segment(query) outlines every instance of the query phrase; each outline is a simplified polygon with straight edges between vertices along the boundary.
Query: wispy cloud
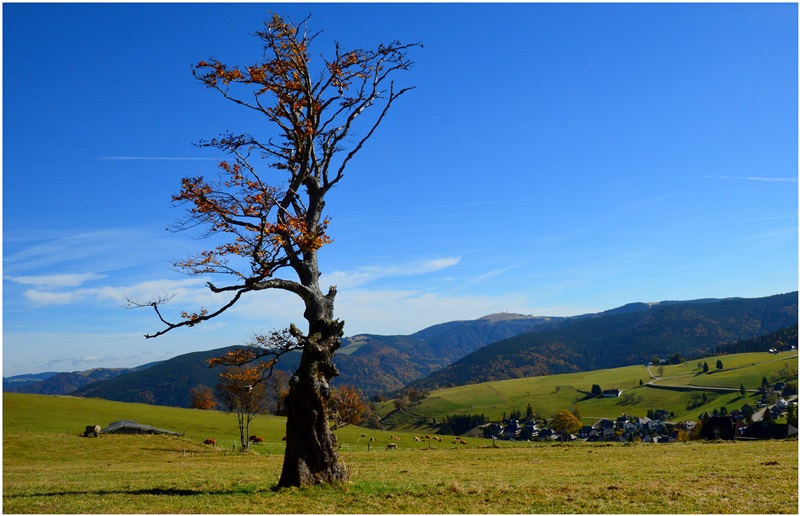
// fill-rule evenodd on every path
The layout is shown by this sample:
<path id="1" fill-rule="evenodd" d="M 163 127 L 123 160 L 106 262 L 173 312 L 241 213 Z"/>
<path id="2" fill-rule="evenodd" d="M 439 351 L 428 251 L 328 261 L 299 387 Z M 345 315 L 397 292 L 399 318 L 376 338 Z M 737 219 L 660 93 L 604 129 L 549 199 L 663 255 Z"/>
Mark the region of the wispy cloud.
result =
<path id="1" fill-rule="evenodd" d="M 349 271 L 335 271 L 325 275 L 320 279 L 321 283 L 336 285 L 340 287 L 351 288 L 364 285 L 382 278 L 390 277 L 422 275 L 438 271 L 455 265 L 460 261 L 460 257 L 441 258 L 415 261 L 401 264 L 389 264 L 381 266 L 367 266 L 359 267 Z"/>
<path id="2" fill-rule="evenodd" d="M 122 305 L 129 299 L 140 300 L 145 303 L 163 293 L 173 294 L 188 303 L 207 302 L 210 294 L 207 289 L 203 287 L 203 280 L 198 278 L 179 280 L 158 280 L 141 282 L 136 284 L 123 286 L 103 286 L 91 288 L 58 289 L 49 284 L 47 288 L 34 288 L 26 290 L 23 295 L 26 299 L 38 307 L 73 304 L 86 301 L 103 302 L 110 302 L 116 305 Z M 75 285 L 62 285 L 62 287 L 69 287 Z"/>
<path id="3" fill-rule="evenodd" d="M 722 176 L 712 175 L 707 175 L 707 179 L 732 180 L 742 180 L 755 182 L 776 183 L 798 183 L 798 177 L 774 177 L 752 176 L 730 176 L 726 175 Z"/>
<path id="4" fill-rule="evenodd" d="M 157 156 L 153 157 L 145 156 L 108 156 L 106 157 L 97 157 L 97 160 L 108 161 L 216 161 L 218 158 L 198 157 L 173 157 Z"/>
<path id="5" fill-rule="evenodd" d="M 105 278 L 105 275 L 92 273 L 84 273 L 82 274 L 60 274 L 29 276 L 14 276 L 7 278 L 16 283 L 24 285 L 31 285 L 40 288 L 54 288 L 77 287 L 87 282 Z"/>

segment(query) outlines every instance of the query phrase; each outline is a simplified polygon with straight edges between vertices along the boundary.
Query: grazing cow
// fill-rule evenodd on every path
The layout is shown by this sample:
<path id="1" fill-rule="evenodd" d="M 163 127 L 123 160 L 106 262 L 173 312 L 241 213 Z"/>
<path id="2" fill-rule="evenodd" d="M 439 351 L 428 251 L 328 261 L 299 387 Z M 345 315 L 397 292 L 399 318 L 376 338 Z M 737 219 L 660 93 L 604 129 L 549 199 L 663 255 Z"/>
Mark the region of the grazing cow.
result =
<path id="1" fill-rule="evenodd" d="M 426 434 L 425 436 L 424 434 L 424 438 L 427 439 L 431 439 L 431 436 Z"/>
<path id="2" fill-rule="evenodd" d="M 463 445 L 466 445 L 467 443 L 467 441 L 466 441 L 462 439 L 461 441 L 460 439 L 460 443 Z"/>
<path id="3" fill-rule="evenodd" d="M 374 442 L 378 440 L 374 437 L 370 437 L 369 440 L 370 442 Z"/>
<path id="4" fill-rule="evenodd" d="M 98 425 L 89 425 L 85 427 L 84 436 L 84 437 L 88 437 L 92 435 L 97 438 L 99 431 L 100 433 L 101 427 Z"/>
<path id="5" fill-rule="evenodd" d="M 361 436 L 362 438 L 367 436 L 367 434 L 361 434 Z"/>
<path id="6" fill-rule="evenodd" d="M 397 448 L 397 444 L 395 443 L 390 443 L 387 445 L 387 449 L 395 449 Z"/>
<path id="7" fill-rule="evenodd" d="M 415 436 L 414 438 L 416 442 L 420 442 L 420 438 Z"/>
<path id="8" fill-rule="evenodd" d="M 206 439 L 203 444 L 212 445 L 212 446 L 216 446 L 216 439 Z"/>
<path id="9" fill-rule="evenodd" d="M 250 436 L 249 439 L 250 442 L 257 443 L 262 443 L 264 442 L 264 438 L 259 436 Z"/>

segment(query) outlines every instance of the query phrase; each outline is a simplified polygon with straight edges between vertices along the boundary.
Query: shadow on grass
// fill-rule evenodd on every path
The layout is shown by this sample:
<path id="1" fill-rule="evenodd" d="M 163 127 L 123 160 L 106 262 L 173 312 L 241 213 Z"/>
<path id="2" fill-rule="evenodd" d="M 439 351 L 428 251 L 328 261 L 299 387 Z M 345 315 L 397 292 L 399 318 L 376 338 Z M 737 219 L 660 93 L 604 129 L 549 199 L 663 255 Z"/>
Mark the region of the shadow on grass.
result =
<path id="1" fill-rule="evenodd" d="M 73 496 L 86 496 L 123 495 L 180 496 L 217 495 L 246 494 L 253 494 L 257 492 L 268 492 L 275 489 L 269 486 L 263 488 L 253 485 L 240 485 L 229 489 L 219 490 L 188 489 L 168 488 L 156 488 L 132 490 L 116 490 L 72 491 L 50 492 L 18 494 L 4 494 L 3 499 L 21 498 L 19 499 L 42 497 Z"/>

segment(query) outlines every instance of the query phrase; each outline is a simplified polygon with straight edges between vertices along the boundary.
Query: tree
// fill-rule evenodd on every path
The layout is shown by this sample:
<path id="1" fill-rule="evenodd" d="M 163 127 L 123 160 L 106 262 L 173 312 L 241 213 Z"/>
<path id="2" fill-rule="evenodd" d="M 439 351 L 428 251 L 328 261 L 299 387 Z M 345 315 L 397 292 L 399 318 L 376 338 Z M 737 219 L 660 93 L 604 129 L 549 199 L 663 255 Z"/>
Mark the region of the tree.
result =
<path id="1" fill-rule="evenodd" d="M 747 391 L 746 390 L 743 384 L 740 384 L 740 386 L 739 391 L 741 396 L 746 396 Z"/>
<path id="2" fill-rule="evenodd" d="M 593 384 L 591 390 L 591 394 L 599 398 L 603 398 L 603 391 L 601 387 L 597 384 Z"/>
<path id="3" fill-rule="evenodd" d="M 273 369 L 270 377 L 265 382 L 265 390 L 267 394 L 268 411 L 275 415 L 286 416 L 285 405 L 285 399 L 288 394 L 289 377 L 285 371 L 277 369 Z"/>
<path id="4" fill-rule="evenodd" d="M 413 88 L 397 88 L 393 78 L 413 65 L 407 54 L 421 44 L 388 43 L 371 50 L 344 50 L 337 42 L 330 57 L 312 63 L 310 47 L 317 35 L 309 33 L 306 19 L 297 24 L 274 14 L 256 34 L 263 45 L 263 58 L 249 66 L 230 66 L 213 58 L 198 62 L 192 73 L 204 85 L 241 108 L 262 117 L 272 133 L 266 136 L 229 133 L 199 143 L 200 147 L 214 149 L 230 157 L 218 163 L 220 177 L 208 181 L 201 176 L 184 178 L 173 202 L 188 205 L 188 216 L 173 227 L 176 231 L 202 227 L 204 235 L 222 242 L 175 265 L 186 273 L 196 275 L 219 275 L 228 279 L 224 285 L 206 283 L 212 293 L 226 297 L 217 308 L 181 312 L 181 320 L 172 320 L 162 312 L 169 294 L 144 303 L 129 299 L 129 307 L 151 307 L 165 328 L 145 336 L 151 338 L 182 327 L 192 327 L 223 314 L 247 294 L 268 290 L 283 290 L 298 296 L 304 304 L 303 316 L 309 326 L 304 333 L 293 324 L 287 331 L 289 338 L 254 347 L 254 352 L 225 357 L 225 364 L 246 364 L 266 357 L 272 366 L 283 353 L 295 348 L 302 351 L 301 361 L 290 381 L 286 402 L 286 449 L 279 487 L 345 480 L 345 472 L 328 419 L 330 380 L 339 374 L 332 359 L 340 344 L 344 323 L 334 317 L 335 285 L 324 292 L 319 284 L 318 249 L 332 242 L 327 232 L 330 220 L 325 213 L 327 193 L 342 180 L 346 167 L 374 133 L 398 98 Z"/>
<path id="5" fill-rule="evenodd" d="M 798 425 L 798 405 L 794 404 L 790 404 L 787 409 L 787 420 L 788 424 L 797 427 Z"/>
<path id="6" fill-rule="evenodd" d="M 563 436 L 576 432 L 581 429 L 582 423 L 569 409 L 562 409 L 554 416 L 550 424 L 551 428 Z"/>
<path id="7" fill-rule="evenodd" d="M 264 382 L 260 382 L 261 368 L 257 366 L 228 367 L 220 376 L 220 380 L 217 386 L 219 397 L 228 409 L 236 414 L 238 423 L 241 447 L 242 451 L 247 451 L 249 447 L 249 429 L 251 421 L 259 414 L 268 413 L 267 398 Z"/>
<path id="8" fill-rule="evenodd" d="M 723 364 L 721 360 L 722 359 L 718 359 L 716 363 L 716 368 L 719 372 L 720 371 L 723 369 Z"/>
<path id="9" fill-rule="evenodd" d="M 367 407 L 363 400 L 361 395 L 354 387 L 348 386 L 332 388 L 330 402 L 328 406 L 329 414 L 329 419 L 333 422 L 332 429 L 333 430 L 349 425 L 355 425 L 362 421 Z"/>
<path id="10" fill-rule="evenodd" d="M 703 371 L 704 373 L 708 373 L 709 369 L 707 362 L 703 362 Z"/>
<path id="11" fill-rule="evenodd" d="M 210 387 L 203 385 L 197 385 L 190 390 L 190 395 L 192 398 L 190 408 L 193 408 L 203 410 L 213 410 L 218 403 L 214 396 L 213 391 Z"/>

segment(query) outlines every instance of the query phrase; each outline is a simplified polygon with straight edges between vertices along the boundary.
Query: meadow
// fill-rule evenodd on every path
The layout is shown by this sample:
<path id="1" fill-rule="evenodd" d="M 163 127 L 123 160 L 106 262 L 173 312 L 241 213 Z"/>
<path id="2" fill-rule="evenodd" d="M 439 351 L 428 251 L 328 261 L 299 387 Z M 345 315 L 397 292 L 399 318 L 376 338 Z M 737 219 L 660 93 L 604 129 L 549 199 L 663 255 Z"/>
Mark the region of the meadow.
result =
<path id="1" fill-rule="evenodd" d="M 601 418 L 615 418 L 624 413 L 636 416 L 645 416 L 648 410 L 664 409 L 676 414 L 675 420 L 697 420 L 703 412 L 711 412 L 724 406 L 729 410 L 756 403 L 763 377 L 771 381 L 797 381 L 798 356 L 796 351 L 772 355 L 768 353 L 746 353 L 688 361 L 681 364 L 649 367 L 642 365 L 567 374 L 523 378 L 482 383 L 432 391 L 428 397 L 403 410 L 418 417 L 405 418 L 396 412 L 391 401 L 381 404 L 377 413 L 383 418 L 406 428 L 423 418 L 430 420 L 446 415 L 465 414 L 485 414 L 489 420 L 500 420 L 503 415 L 517 409 L 524 414 L 528 402 L 539 417 L 550 418 L 559 410 L 572 407 L 578 410 L 588 425 Z M 586 396 L 595 383 L 605 389 L 621 389 L 624 393 L 618 398 L 591 398 Z M 695 406 L 694 400 L 705 392 L 709 401 L 705 404 Z M 676 387 L 676 389 L 656 388 L 647 384 L 654 380 L 653 376 L 658 377 L 654 384 L 660 387 Z M 723 369 L 717 372 L 715 365 L 718 358 L 723 361 Z M 703 362 L 709 362 L 709 373 L 702 373 Z M 744 397 L 737 391 L 742 384 L 748 392 Z M 720 389 L 731 389 L 728 393 Z"/>
<path id="2" fill-rule="evenodd" d="M 397 450 L 386 450 L 390 433 L 351 427 L 336 432 L 351 480 L 339 485 L 274 491 L 282 462 L 283 419 L 263 416 L 254 420 L 254 433 L 265 436 L 266 444 L 253 446 L 250 453 L 231 452 L 226 442 L 216 447 L 199 444 L 206 438 L 235 441 L 236 419 L 225 413 L 119 403 L 95 399 L 3 394 L 3 513 L 576 513 L 798 513 L 798 441 L 646 444 L 561 444 L 499 443 L 497 448 L 483 439 L 469 439 L 469 445 L 414 440 L 413 433 L 390 432 L 400 437 Z M 184 436 L 123 436 L 79 437 L 84 425 L 96 423 L 103 425 L 122 418 L 184 432 Z M 378 439 L 370 444 L 363 433 Z"/>

